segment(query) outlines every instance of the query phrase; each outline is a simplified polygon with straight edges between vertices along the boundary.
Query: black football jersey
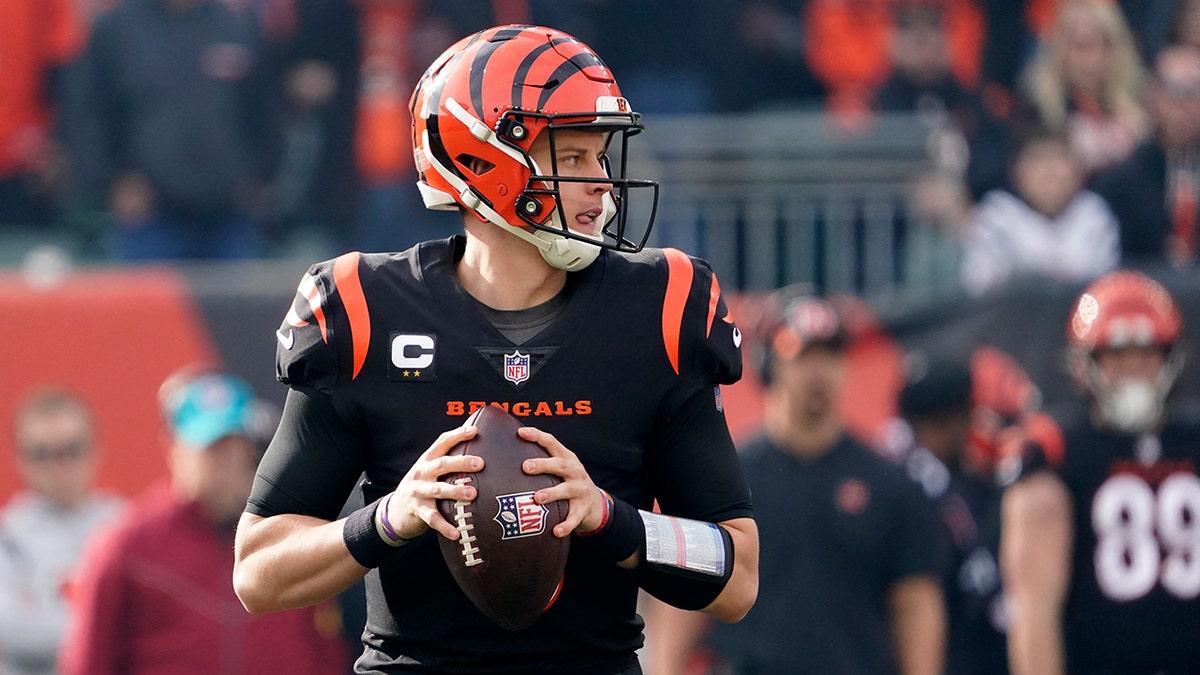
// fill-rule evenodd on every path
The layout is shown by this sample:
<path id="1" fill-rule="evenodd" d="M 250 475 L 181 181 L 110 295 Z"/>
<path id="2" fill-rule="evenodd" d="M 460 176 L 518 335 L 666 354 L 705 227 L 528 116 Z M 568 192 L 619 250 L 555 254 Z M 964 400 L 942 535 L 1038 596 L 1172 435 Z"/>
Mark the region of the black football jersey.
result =
<path id="1" fill-rule="evenodd" d="M 1200 425 L 1176 422 L 1167 424 L 1160 434 L 1137 437 L 1100 432 L 1081 422 L 1065 432 L 1065 453 L 1058 471 L 1073 496 L 1075 532 L 1072 583 L 1067 602 L 1064 628 L 1069 671 L 1083 673 L 1200 673 L 1200 476 Z"/>
<path id="2" fill-rule="evenodd" d="M 749 498 L 723 418 L 717 385 L 735 382 L 741 375 L 740 333 L 727 311 L 717 280 L 706 263 L 674 250 L 648 250 L 633 256 L 605 252 L 587 269 L 568 275 L 565 306 L 552 325 L 520 345 L 513 344 L 488 322 L 454 277 L 465 239 L 456 236 L 395 254 L 350 254 L 310 267 L 278 335 L 277 375 L 282 382 L 327 396 L 355 440 L 344 465 L 365 473 L 364 498 L 367 504 L 393 489 L 415 460 L 442 432 L 460 425 L 479 406 L 497 405 L 531 425 L 552 433 L 577 455 L 597 485 L 638 508 L 651 509 L 656 499 L 664 513 L 713 521 L 751 515 Z M 573 546 L 560 597 L 529 630 L 513 634 L 486 620 L 458 589 L 443 562 L 433 531 L 403 547 L 368 578 L 367 650 L 358 667 L 367 672 L 408 668 L 416 672 L 619 672 L 642 642 L 634 574 Z M 720 432 L 681 451 L 675 442 L 697 418 L 718 419 Z M 251 499 L 250 510 L 268 516 L 272 509 Z M 287 476 L 263 476 L 272 485 L 287 484 Z M 690 402 L 706 400 L 699 414 Z"/>

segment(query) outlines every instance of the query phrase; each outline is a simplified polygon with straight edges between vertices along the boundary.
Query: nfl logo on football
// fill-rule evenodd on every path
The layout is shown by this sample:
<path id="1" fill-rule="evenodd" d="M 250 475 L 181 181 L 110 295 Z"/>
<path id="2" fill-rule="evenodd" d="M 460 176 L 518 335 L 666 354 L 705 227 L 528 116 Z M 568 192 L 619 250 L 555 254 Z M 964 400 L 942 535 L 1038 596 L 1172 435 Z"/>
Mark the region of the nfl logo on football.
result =
<path id="1" fill-rule="evenodd" d="M 504 357 L 505 364 L 504 373 L 505 378 L 515 384 L 519 384 L 529 378 L 530 370 L 530 356 L 522 354 L 517 349 L 511 354 L 505 354 Z"/>
<path id="2" fill-rule="evenodd" d="M 516 538 L 539 534 L 544 530 L 545 520 L 548 511 L 546 507 L 535 502 L 533 492 L 522 493 L 498 496 L 499 510 L 494 518 L 501 526 L 503 531 L 502 539 Z"/>

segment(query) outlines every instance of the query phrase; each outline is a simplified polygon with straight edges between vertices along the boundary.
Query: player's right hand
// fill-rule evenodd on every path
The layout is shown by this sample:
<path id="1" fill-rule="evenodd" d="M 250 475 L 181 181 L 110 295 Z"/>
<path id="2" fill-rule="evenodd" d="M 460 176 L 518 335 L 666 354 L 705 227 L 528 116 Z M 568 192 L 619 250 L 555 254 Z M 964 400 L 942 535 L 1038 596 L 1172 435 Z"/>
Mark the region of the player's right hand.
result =
<path id="1" fill-rule="evenodd" d="M 437 508 L 437 499 L 472 501 L 476 496 L 476 489 L 469 485 L 456 485 L 439 480 L 444 475 L 461 472 L 477 472 L 483 468 L 483 458 L 473 455 L 449 456 L 448 452 L 459 443 L 474 437 L 478 430 L 472 426 L 462 426 L 443 432 L 411 467 L 392 494 L 385 517 L 399 536 L 405 539 L 412 539 L 431 528 L 452 541 L 460 538 L 459 530 L 440 515 Z"/>

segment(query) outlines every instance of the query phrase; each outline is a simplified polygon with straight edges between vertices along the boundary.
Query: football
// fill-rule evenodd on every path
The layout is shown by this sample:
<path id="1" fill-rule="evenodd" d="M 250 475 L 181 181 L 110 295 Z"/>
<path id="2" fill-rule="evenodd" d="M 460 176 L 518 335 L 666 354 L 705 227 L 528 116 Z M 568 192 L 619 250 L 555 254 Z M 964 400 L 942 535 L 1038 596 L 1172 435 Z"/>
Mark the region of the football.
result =
<path id="1" fill-rule="evenodd" d="M 471 414 L 464 424 L 478 427 L 475 437 L 452 448 L 448 454 L 481 456 L 485 466 L 480 472 L 447 474 L 442 480 L 454 483 L 466 482 L 477 489 L 475 501 L 438 500 L 441 516 L 459 528 L 459 540 L 438 537 L 443 558 L 461 590 L 482 613 L 507 630 L 527 629 L 552 603 L 560 589 L 571 537 L 556 538 L 551 529 L 567 517 L 567 503 L 558 501 L 543 505 L 533 502 L 535 491 L 561 483 L 557 476 L 525 474 L 521 466 L 526 459 L 549 456 L 543 448 L 516 435 L 523 425 L 518 419 L 496 406 L 486 406 Z"/>

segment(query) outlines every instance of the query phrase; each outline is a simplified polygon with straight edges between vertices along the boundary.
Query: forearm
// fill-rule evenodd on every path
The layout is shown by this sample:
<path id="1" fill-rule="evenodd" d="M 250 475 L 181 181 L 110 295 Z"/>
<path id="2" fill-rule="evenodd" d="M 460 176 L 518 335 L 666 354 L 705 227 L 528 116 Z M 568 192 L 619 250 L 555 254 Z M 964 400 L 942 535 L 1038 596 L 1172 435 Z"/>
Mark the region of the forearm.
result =
<path id="1" fill-rule="evenodd" d="M 735 518 L 718 524 L 641 512 L 618 501 L 618 509 L 635 514 L 619 519 L 623 522 L 635 521 L 637 525 L 645 524 L 645 528 L 637 528 L 639 554 L 635 557 L 639 586 L 659 600 L 679 609 L 700 611 L 727 622 L 737 622 L 748 612 L 757 597 L 758 577 L 757 571 L 758 551 L 757 530 L 752 518 Z"/>
<path id="2" fill-rule="evenodd" d="M 1062 675 L 1065 671 L 1064 653 L 1061 637 L 1061 624 L 1057 611 L 1039 611 L 1035 603 L 1017 601 L 1014 608 L 1019 612 L 1020 620 L 1015 622 L 1010 630 L 1008 642 L 1008 653 L 1011 671 L 1015 675 Z"/>
<path id="3" fill-rule="evenodd" d="M 935 675 L 942 672 L 945 651 L 946 613 L 939 582 L 934 577 L 916 577 L 899 582 L 890 597 L 890 623 L 898 672 L 904 675 Z"/>
<path id="4" fill-rule="evenodd" d="M 312 517 L 290 514 L 283 514 L 265 518 L 248 513 L 243 515 L 239 524 L 235 547 L 234 590 L 248 611 L 257 614 L 308 606 L 332 598 L 364 576 L 368 570 L 356 562 L 343 542 L 343 520 L 331 522 Z"/>
<path id="5" fill-rule="evenodd" d="M 1013 619 L 1009 633 L 1008 650 L 1011 671 L 1016 675 L 1057 675 L 1064 672 L 1065 666 L 1062 632 L 1062 612 L 1070 582 L 1070 564 L 1073 534 L 1071 501 L 1065 485 L 1049 472 L 1041 472 L 1018 482 L 1007 490 L 1002 502 L 1002 534 L 1000 552 L 1002 580 L 1013 609 Z"/>
<path id="6" fill-rule="evenodd" d="M 714 601 L 701 611 L 725 622 L 735 622 L 743 618 L 756 601 L 758 590 L 758 535 L 755 521 L 750 518 L 738 518 L 718 524 L 730 534 L 735 551 L 733 572 L 725 587 Z"/>

